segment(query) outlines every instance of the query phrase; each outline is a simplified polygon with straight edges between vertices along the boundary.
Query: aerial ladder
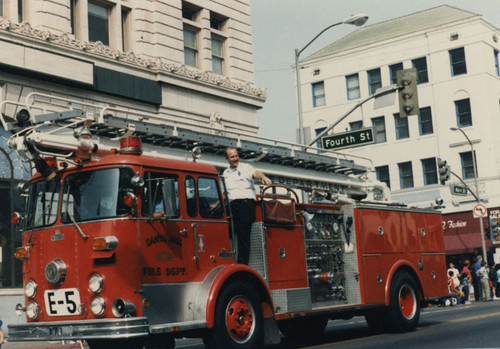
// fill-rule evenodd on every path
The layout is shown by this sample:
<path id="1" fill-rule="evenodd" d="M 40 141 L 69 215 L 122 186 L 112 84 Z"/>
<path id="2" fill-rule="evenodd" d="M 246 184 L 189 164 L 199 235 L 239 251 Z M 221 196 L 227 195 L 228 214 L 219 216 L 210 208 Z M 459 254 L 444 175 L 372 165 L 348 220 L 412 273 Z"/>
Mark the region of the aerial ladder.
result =
<path id="1" fill-rule="evenodd" d="M 61 162 L 71 163 L 75 155 L 84 160 L 96 159 L 109 154 L 118 147 L 119 140 L 131 135 L 139 137 L 143 145 L 143 153 L 154 157 L 185 160 L 190 150 L 196 158 L 203 151 L 204 154 L 196 161 L 210 163 L 220 169 L 228 167 L 224 157 L 226 147 L 236 147 L 241 158 L 269 176 L 276 182 L 310 194 L 323 192 L 320 196 L 346 203 L 363 199 L 391 205 L 387 185 L 375 180 L 371 160 L 299 144 L 268 139 L 244 132 L 215 128 L 209 126 L 187 122 L 182 123 L 169 121 L 155 114 L 120 107 L 110 106 L 34 92 L 26 96 L 24 103 L 5 101 L 0 104 L 0 112 L 8 108 L 17 110 L 16 115 L 7 116 L 2 113 L 0 121 L 5 130 L 13 132 L 8 144 L 25 161 L 34 161 L 36 157 L 56 158 Z"/>

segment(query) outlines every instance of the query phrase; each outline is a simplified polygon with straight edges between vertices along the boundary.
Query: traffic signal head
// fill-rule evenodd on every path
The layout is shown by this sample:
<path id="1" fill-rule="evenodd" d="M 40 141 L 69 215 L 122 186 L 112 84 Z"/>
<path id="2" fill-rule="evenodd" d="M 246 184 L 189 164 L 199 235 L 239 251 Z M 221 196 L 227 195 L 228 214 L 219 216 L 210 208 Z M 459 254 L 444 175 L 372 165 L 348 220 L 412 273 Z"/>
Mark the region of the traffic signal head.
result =
<path id="1" fill-rule="evenodd" d="M 411 115 L 418 115 L 419 113 L 418 97 L 417 86 L 417 72 L 415 68 L 410 69 L 399 70 L 396 74 L 397 78 L 397 82 L 398 88 L 400 116 L 405 117 Z"/>
<path id="2" fill-rule="evenodd" d="M 444 185 L 450 178 L 450 167 L 445 160 L 438 158 L 437 159 L 438 170 L 439 180 L 442 185 Z"/>
<path id="3" fill-rule="evenodd" d="M 490 235 L 490 239 L 493 241 L 497 241 L 498 239 L 499 231 L 499 227 L 498 220 L 496 219 L 490 219 L 489 224 Z"/>

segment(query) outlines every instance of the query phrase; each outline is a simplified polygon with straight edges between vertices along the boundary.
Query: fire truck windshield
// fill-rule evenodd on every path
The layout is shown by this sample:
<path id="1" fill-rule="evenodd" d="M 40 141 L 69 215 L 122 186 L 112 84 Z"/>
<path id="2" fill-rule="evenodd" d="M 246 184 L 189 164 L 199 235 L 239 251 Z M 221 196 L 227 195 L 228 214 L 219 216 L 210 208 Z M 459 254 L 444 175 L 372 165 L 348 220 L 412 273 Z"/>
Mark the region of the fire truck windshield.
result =
<path id="1" fill-rule="evenodd" d="M 32 184 L 30 190 L 28 202 L 27 225 L 28 229 L 50 225 L 55 223 L 57 216 L 57 211 L 59 206 L 60 188 L 61 177 L 57 176 L 50 181 L 41 180 Z"/>
<path id="2" fill-rule="evenodd" d="M 134 193 L 134 188 L 131 183 L 131 179 L 134 174 L 132 170 L 128 168 L 109 168 L 91 171 L 84 171 L 71 174 L 64 179 L 61 215 L 61 221 L 64 223 L 78 222 L 112 217 L 126 215 L 131 212 L 131 208 L 125 204 L 124 197 L 126 193 Z"/>

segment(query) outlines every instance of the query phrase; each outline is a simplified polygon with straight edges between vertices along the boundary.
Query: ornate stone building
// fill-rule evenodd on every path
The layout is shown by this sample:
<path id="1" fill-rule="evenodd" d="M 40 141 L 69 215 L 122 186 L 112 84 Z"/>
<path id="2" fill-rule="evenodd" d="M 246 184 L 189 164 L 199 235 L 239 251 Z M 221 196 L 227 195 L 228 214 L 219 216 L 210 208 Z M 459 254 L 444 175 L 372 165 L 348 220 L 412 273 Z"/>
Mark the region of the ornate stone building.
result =
<path id="1" fill-rule="evenodd" d="M 208 0 L 161 0 L 157 1 L 139 0 L 28 0 L 12 1 L 0 1 L 0 111 L 7 119 L 26 106 L 37 109 L 41 99 L 46 104 L 54 103 L 55 110 L 72 107 L 71 102 L 60 106 L 51 96 L 66 98 L 89 105 L 108 105 L 155 114 L 170 124 L 183 121 L 206 127 L 216 122 L 217 126 L 237 132 L 257 134 L 256 110 L 262 107 L 266 97 L 266 90 L 255 87 L 254 80 L 249 0 L 212 1 Z M 5 144 L 9 133 L 0 127 L 0 277 L 0 313 L 5 323 L 7 314 L 13 313 L 12 303 L 22 298 L 21 264 L 13 258 L 13 251 L 20 243 L 21 237 L 10 225 L 10 212 L 24 209 L 16 189 L 17 182 L 28 180 L 30 171 Z"/>

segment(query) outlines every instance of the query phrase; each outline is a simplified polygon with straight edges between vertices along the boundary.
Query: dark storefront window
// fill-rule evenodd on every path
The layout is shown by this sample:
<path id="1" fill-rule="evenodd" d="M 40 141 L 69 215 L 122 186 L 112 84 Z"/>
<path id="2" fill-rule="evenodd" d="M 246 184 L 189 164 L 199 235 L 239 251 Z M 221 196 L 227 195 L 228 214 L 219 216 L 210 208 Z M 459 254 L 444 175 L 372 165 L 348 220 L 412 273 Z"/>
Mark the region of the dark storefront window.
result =
<path id="1" fill-rule="evenodd" d="M 25 199 L 19 193 L 17 189 L 18 183 L 29 180 L 29 173 L 27 165 L 19 160 L 16 155 L 6 144 L 8 134 L 0 127 L 0 206 L 2 209 L 0 211 L 0 288 L 18 287 L 22 287 L 22 262 L 14 258 L 14 250 L 21 245 L 21 233 L 11 224 L 10 219 L 11 213 L 15 211 L 21 213 L 24 217 L 25 207 Z"/>

